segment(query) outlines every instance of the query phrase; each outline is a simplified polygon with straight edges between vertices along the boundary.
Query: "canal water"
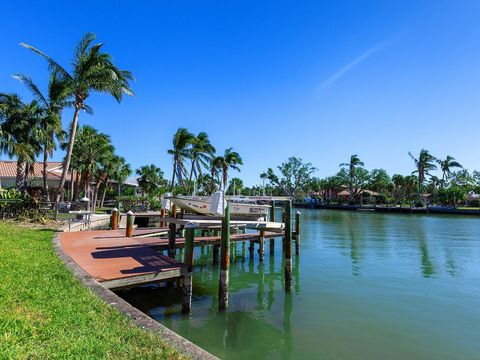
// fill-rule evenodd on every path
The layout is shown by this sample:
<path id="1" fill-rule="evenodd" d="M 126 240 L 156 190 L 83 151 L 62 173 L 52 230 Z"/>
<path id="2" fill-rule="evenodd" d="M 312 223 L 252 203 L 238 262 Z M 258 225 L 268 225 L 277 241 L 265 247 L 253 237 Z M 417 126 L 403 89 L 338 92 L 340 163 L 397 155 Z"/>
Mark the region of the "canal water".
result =
<path id="1" fill-rule="evenodd" d="M 238 257 L 230 272 L 230 302 L 227 313 L 217 313 L 218 270 L 212 266 L 211 249 L 196 249 L 196 264 L 193 282 L 193 301 L 191 315 L 181 315 L 181 290 L 174 285 L 152 286 L 119 292 L 123 298 L 176 332 L 223 359 L 457 359 L 478 359 L 480 352 L 480 218 L 453 216 L 401 215 L 325 210 L 302 210 L 302 239 L 300 256 L 293 258 L 293 287 L 290 295 L 284 292 L 281 240 L 276 241 L 274 256 L 270 255 L 267 239 L 265 262 L 259 264 L 257 252 L 253 262 L 247 257 L 242 261 L 242 244 L 237 245 Z"/>

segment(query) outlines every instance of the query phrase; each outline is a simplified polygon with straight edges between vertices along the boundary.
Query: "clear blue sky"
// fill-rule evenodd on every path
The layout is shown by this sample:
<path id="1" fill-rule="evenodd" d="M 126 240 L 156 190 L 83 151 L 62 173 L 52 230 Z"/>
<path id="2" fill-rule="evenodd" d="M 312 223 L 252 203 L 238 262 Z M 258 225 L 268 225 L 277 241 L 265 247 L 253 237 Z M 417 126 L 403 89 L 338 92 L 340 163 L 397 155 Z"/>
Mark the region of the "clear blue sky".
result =
<path id="1" fill-rule="evenodd" d="M 170 178 L 171 160 L 166 152 L 177 127 L 186 127 L 193 132 L 206 131 L 219 151 L 231 146 L 241 154 L 245 163 L 240 175 L 248 185 L 259 183 L 258 173 L 295 155 L 311 162 L 319 169 L 317 176 L 331 175 L 355 152 L 369 168 L 382 167 L 391 172 L 410 173 L 413 165 L 407 151 L 418 152 L 423 146 L 439 157 L 453 155 L 468 169 L 479 169 L 480 120 L 480 1 L 332 1 L 293 2 L 229 1 L 84 1 L 80 2 L 10 1 L 3 3 L 0 20 L 3 29 L 0 44 L 0 91 L 17 92 L 29 99 L 28 92 L 10 76 L 14 73 L 26 73 L 45 86 L 47 75 L 46 64 L 38 57 L 19 46 L 19 42 L 31 43 L 67 66 L 75 44 L 86 31 L 95 32 L 121 68 L 131 70 L 137 79 L 133 85 L 136 96 L 119 104 L 107 96 L 92 96 L 89 103 L 95 110 L 93 117 L 82 113 L 80 120 L 110 134 L 117 149 L 134 167 L 155 162 Z M 64 120 L 70 120 L 71 114 L 66 110 Z"/>

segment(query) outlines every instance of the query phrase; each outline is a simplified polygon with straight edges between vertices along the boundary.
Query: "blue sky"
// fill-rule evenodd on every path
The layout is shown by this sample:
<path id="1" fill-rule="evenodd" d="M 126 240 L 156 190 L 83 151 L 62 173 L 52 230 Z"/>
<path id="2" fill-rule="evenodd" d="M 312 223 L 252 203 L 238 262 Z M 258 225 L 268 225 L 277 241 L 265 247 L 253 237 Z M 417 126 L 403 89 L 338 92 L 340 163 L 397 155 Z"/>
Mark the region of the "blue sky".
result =
<path id="1" fill-rule="evenodd" d="M 29 93 L 10 76 L 14 73 L 25 73 L 44 86 L 47 80 L 46 64 L 38 57 L 19 46 L 18 42 L 26 42 L 39 48 L 67 66 L 75 44 L 86 31 L 95 32 L 99 41 L 106 43 L 105 49 L 113 55 L 118 66 L 132 71 L 137 79 L 133 86 L 136 96 L 118 104 L 111 98 L 99 95 L 92 96 L 89 102 L 95 112 L 93 116 L 82 114 L 79 123 L 90 124 L 111 135 L 119 154 L 125 157 L 135 167 L 154 162 L 170 177 L 171 161 L 166 151 L 171 145 L 171 138 L 178 127 L 187 127 L 191 132 L 207 131 L 219 152 L 231 146 L 241 154 L 245 164 L 240 175 L 248 185 L 260 183 L 258 173 L 295 155 L 313 163 L 318 169 L 317 176 L 331 175 L 355 152 L 369 169 L 383 167 L 391 173 L 410 173 L 413 165 L 407 154 L 425 148 L 440 157 L 453 154 L 468 169 L 480 169 L 478 150 L 480 143 L 480 1 L 274 1 L 270 2 L 254 1 L 84 1 L 80 2 L 10 1 L 2 5 L 0 20 L 3 30 L 0 42 L 0 91 L 19 93 L 29 100 Z M 64 120 L 70 122 L 71 112 L 65 111 Z"/>

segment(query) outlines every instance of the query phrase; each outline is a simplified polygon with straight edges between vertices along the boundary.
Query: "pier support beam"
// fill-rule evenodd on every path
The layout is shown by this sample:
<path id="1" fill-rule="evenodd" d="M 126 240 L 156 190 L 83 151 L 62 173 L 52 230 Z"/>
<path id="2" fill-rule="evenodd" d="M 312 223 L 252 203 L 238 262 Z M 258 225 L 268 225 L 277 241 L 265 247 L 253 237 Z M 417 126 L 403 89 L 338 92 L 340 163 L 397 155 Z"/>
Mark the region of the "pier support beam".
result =
<path id="1" fill-rule="evenodd" d="M 287 200 L 285 207 L 285 238 L 284 245 L 285 249 L 284 252 L 285 262 L 284 260 L 285 266 L 285 291 L 291 291 L 292 283 L 292 254 L 291 250 L 292 246 L 292 205 L 291 200 Z"/>
<path id="2" fill-rule="evenodd" d="M 118 226 L 118 215 L 119 213 L 117 208 L 116 207 L 112 209 L 110 222 L 110 226 L 112 230 L 117 230 Z"/>
<path id="3" fill-rule="evenodd" d="M 228 202 L 227 204 L 222 222 L 222 228 L 221 251 L 221 263 L 219 283 L 219 300 L 218 309 L 221 311 L 225 310 L 228 306 L 228 287 L 229 283 L 230 247 L 230 208 Z"/>
<path id="4" fill-rule="evenodd" d="M 301 215 L 300 211 L 297 211 L 295 217 L 295 252 L 297 256 L 299 254 L 300 242 L 300 237 L 301 239 L 300 232 L 301 228 L 300 227 L 300 215 Z"/>
<path id="5" fill-rule="evenodd" d="M 272 200 L 270 204 L 271 208 L 270 209 L 269 218 L 270 222 L 275 222 L 275 200 Z"/>
<path id="6" fill-rule="evenodd" d="M 254 243 L 255 242 L 251 241 L 249 243 L 249 255 L 250 259 L 254 259 Z"/>
<path id="7" fill-rule="evenodd" d="M 126 237 L 132 237 L 133 232 L 134 214 L 130 209 L 127 213 L 126 228 Z"/>
<path id="8" fill-rule="evenodd" d="M 264 246 L 265 239 L 264 230 L 260 230 L 259 243 L 259 247 L 258 251 L 259 255 L 259 261 L 262 262 L 264 261 L 264 257 L 265 253 Z"/>
<path id="9" fill-rule="evenodd" d="M 184 276 L 182 292 L 183 292 L 182 305 L 182 313 L 189 313 L 191 309 L 192 289 L 192 276 L 193 272 L 194 252 L 194 239 L 195 225 L 192 223 L 187 223 L 185 226 L 185 243 L 184 262 L 187 267 L 187 274 Z"/>
<path id="10" fill-rule="evenodd" d="M 166 226 L 165 221 L 166 214 L 166 210 L 167 209 L 163 208 L 161 210 L 161 220 L 160 227 L 164 227 Z"/>
<path id="11" fill-rule="evenodd" d="M 169 241 L 168 252 L 168 256 L 172 258 L 175 258 L 176 252 L 175 248 L 176 236 L 176 224 L 174 223 L 169 223 Z"/>

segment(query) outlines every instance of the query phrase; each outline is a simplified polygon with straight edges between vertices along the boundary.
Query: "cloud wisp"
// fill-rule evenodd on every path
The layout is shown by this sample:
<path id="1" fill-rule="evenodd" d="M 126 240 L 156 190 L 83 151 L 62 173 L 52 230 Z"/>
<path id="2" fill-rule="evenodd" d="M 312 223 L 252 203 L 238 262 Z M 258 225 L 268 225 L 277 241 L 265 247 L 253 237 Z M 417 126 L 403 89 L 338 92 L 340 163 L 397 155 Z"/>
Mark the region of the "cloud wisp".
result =
<path id="1" fill-rule="evenodd" d="M 320 95 L 324 94 L 336 81 L 347 73 L 351 70 L 356 66 L 367 59 L 373 55 L 385 46 L 385 45 L 391 41 L 381 41 L 361 54 L 349 63 L 341 68 L 337 71 L 331 76 L 324 81 L 317 87 L 316 92 Z"/>

